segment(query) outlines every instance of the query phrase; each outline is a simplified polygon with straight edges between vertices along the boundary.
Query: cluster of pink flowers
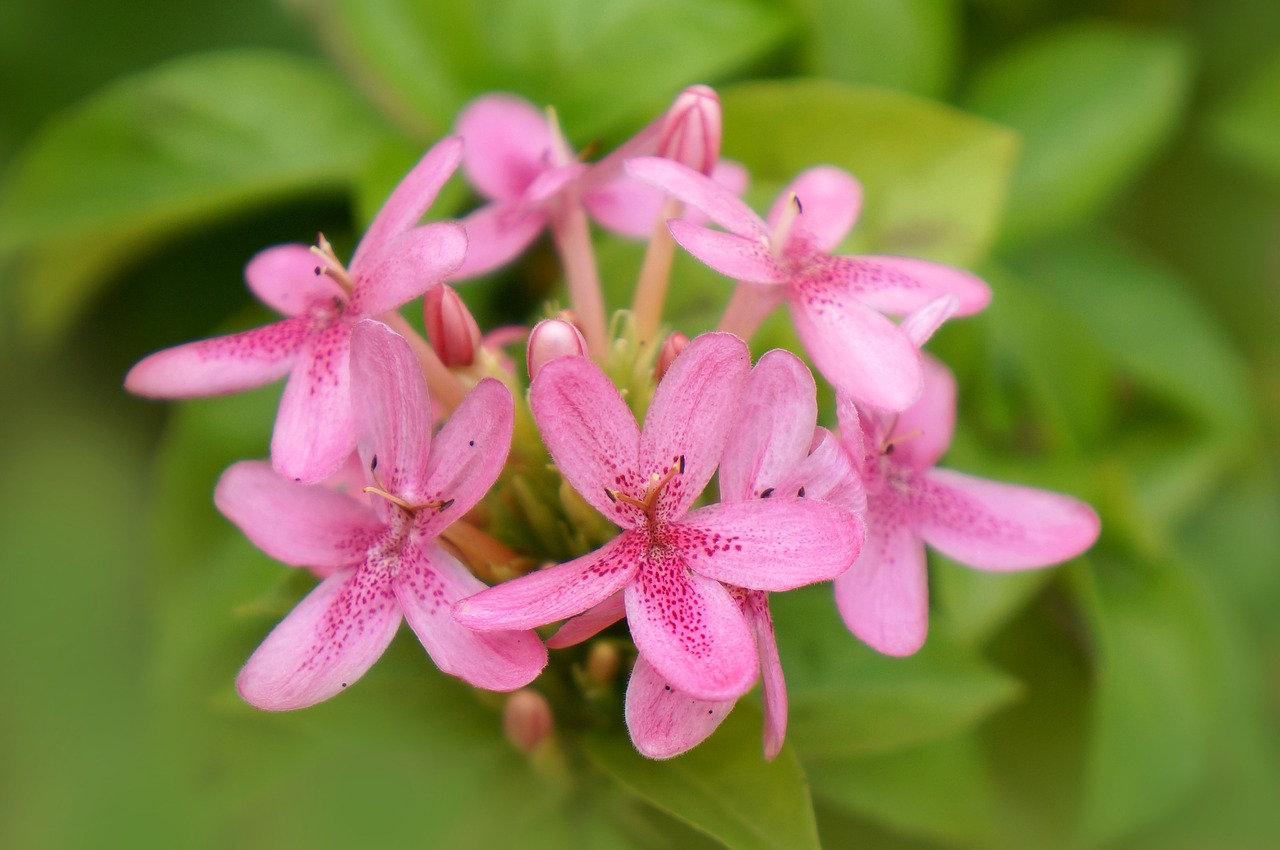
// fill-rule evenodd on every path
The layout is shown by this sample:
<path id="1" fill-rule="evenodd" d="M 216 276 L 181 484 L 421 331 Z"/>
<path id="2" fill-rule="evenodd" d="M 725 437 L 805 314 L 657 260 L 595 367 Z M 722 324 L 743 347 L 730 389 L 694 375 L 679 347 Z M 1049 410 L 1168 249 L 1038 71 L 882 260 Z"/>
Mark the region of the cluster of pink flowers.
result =
<path id="1" fill-rule="evenodd" d="M 698 85 L 616 152 L 591 165 L 577 159 L 550 118 L 515 96 L 487 95 L 463 110 L 457 134 L 436 144 L 393 192 L 344 267 L 327 241 L 269 248 L 251 260 L 245 274 L 253 293 L 287 317 L 267 327 L 163 350 L 136 364 L 124 382 L 132 393 L 173 398 L 231 393 L 288 376 L 271 443 L 271 462 L 243 461 L 225 471 L 214 493 L 218 509 L 272 558 L 311 570 L 321 582 L 266 638 L 237 677 L 243 699 L 268 711 L 302 708 L 330 698 L 357 680 L 380 657 L 404 618 L 438 668 L 477 687 L 500 691 L 523 689 L 540 676 L 552 650 L 583 642 L 625 618 L 637 655 L 626 690 L 625 719 L 636 748 L 654 758 L 672 757 L 702 742 L 758 679 L 763 688 L 765 757 L 774 758 L 783 744 L 788 706 L 767 594 L 833 580 L 836 605 L 852 633 L 884 654 L 909 655 L 924 643 L 929 615 L 924 543 L 979 570 L 1016 570 L 1062 562 L 1090 547 L 1099 532 L 1095 512 L 1072 497 L 933 468 L 951 442 L 956 392 L 950 372 L 919 349 L 944 320 L 983 309 L 990 290 L 972 274 L 919 259 L 831 254 L 855 222 L 861 201 L 859 183 L 838 167 L 815 167 L 796 177 L 763 220 L 740 200 L 746 170 L 719 159 L 720 111 L 715 92 Z M 496 333 L 487 337 L 448 285 L 497 268 L 517 257 L 546 227 L 561 256 L 571 310 L 543 321 L 527 333 L 528 389 Z M 580 558 L 532 569 L 543 553 L 511 550 L 481 502 L 512 485 L 516 465 L 558 475 L 574 490 L 545 488 L 543 511 L 580 553 L 594 537 L 571 528 L 588 505 L 621 531 Z M 689 339 L 676 332 L 658 342 L 671 257 L 676 244 L 737 283 L 718 331 Z M 632 307 L 608 322 L 587 217 L 618 233 L 651 239 Z M 785 300 L 810 362 L 837 391 L 838 429 L 821 427 L 813 375 L 796 353 L 774 349 L 752 364 L 747 343 L 763 318 Z M 419 223 L 459 163 L 486 203 L 458 222 Z M 397 311 L 423 295 L 426 341 Z M 522 445 L 516 423 L 530 412 L 542 443 Z M 698 506 L 717 469 L 720 500 Z M 623 395 L 608 374 L 642 375 Z M 565 621 L 546 641 L 534 629 Z M 632 416 L 651 392 L 642 427 Z"/>

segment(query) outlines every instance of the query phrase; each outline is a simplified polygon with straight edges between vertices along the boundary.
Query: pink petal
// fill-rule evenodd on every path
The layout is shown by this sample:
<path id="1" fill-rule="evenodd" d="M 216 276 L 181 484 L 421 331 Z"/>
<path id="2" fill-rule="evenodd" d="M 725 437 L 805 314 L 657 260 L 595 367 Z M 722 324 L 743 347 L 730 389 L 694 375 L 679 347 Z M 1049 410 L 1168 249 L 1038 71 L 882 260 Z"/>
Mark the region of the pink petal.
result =
<path id="1" fill-rule="evenodd" d="M 272 462 L 279 474 L 302 483 L 314 483 L 330 476 L 342 466 L 356 446 L 356 432 L 350 396 L 349 357 L 351 325 L 340 319 L 309 339 L 297 359 L 284 391 L 275 424 L 271 445 Z"/>
<path id="2" fill-rule="evenodd" d="M 522 206 L 498 201 L 478 209 L 461 220 L 467 236 L 467 251 L 461 266 L 449 276 L 450 280 L 460 281 L 488 273 L 508 263 L 520 254 L 537 236 L 548 221 L 548 213 L 541 209 L 527 209 Z"/>
<path id="3" fill-rule="evenodd" d="M 623 594 L 619 592 L 589 609 L 582 614 L 567 621 L 546 643 L 547 648 L 556 649 L 576 645 L 592 637 L 625 617 L 625 609 Z"/>
<path id="4" fill-rule="evenodd" d="M 187 398 L 233 393 L 267 384 L 287 374 L 311 333 L 311 325 L 308 319 L 298 316 L 245 332 L 184 344 L 154 353 L 134 365 L 125 378 L 124 386 L 129 392 L 143 396 L 165 398 Z"/>
<path id="5" fill-rule="evenodd" d="M 624 177 L 603 184 L 582 193 L 582 202 L 594 219 L 607 229 L 634 238 L 648 238 L 659 223 L 659 216 L 666 196 L 660 189 L 638 181 Z"/>
<path id="6" fill-rule="evenodd" d="M 899 326 L 917 348 L 922 348 L 943 323 L 956 314 L 960 301 L 953 295 L 944 295 L 905 316 Z"/>
<path id="7" fill-rule="evenodd" d="M 989 481 L 944 469 L 935 469 L 925 473 L 923 490 L 916 497 L 918 526 L 925 541 L 949 557 L 976 568 L 1001 571 L 1043 567 L 1074 558 L 1093 545 L 1101 527 L 1096 513 L 1087 504 L 1068 496 L 1049 491 Z"/>
<path id="8" fill-rule="evenodd" d="M 924 389 L 916 403 L 900 414 L 890 437 L 893 443 L 894 461 L 906 464 L 918 471 L 929 469 L 945 454 L 950 445 L 954 431 L 957 389 L 955 379 L 950 370 L 937 359 L 927 355 L 922 355 Z"/>
<path id="9" fill-rule="evenodd" d="M 673 466 L 682 468 L 665 486 L 657 507 L 660 518 L 673 519 L 682 515 L 702 491 L 716 469 L 735 419 L 751 366 L 749 350 L 744 342 L 732 334 L 708 333 L 695 338 L 673 362 L 656 389 L 640 439 L 640 469 L 642 473 L 665 475 Z"/>
<path id="10" fill-rule="evenodd" d="M 639 652 L 675 690 L 699 699 L 715 701 L 736 699 L 752 687 L 758 666 L 754 640 L 738 605 L 721 584 L 692 573 L 675 551 L 654 549 L 647 551 L 644 565 L 624 590 L 629 628 Z"/>
<path id="11" fill-rule="evenodd" d="M 625 170 L 631 175 L 702 211 L 714 222 L 729 231 L 762 243 L 767 243 L 768 231 L 764 222 L 742 201 L 731 191 L 703 174 L 673 161 L 657 157 L 642 157 L 626 161 Z"/>
<path id="12" fill-rule="evenodd" d="M 325 569 L 351 566 L 360 562 L 369 547 L 386 529 L 367 504 L 324 486 L 304 486 L 281 478 L 267 462 L 243 461 L 233 465 L 221 475 L 214 494 L 215 504 L 226 517 L 240 528 L 253 543 L 273 558 L 290 565 Z"/>
<path id="13" fill-rule="evenodd" d="M 420 226 L 394 237 L 376 251 L 366 254 L 359 266 L 351 266 L 356 285 L 351 301 L 351 310 L 354 316 L 374 317 L 398 308 L 438 284 L 460 267 L 467 249 L 467 238 L 462 226 L 451 221 Z"/>
<path id="14" fill-rule="evenodd" d="M 417 225 L 435 199 L 439 191 L 454 172 L 462 156 L 462 140 L 457 137 L 446 137 L 431 147 L 392 192 L 371 223 L 353 255 L 350 265 L 352 269 L 364 266 L 370 256 L 379 253 L 396 237 Z"/>
<path id="15" fill-rule="evenodd" d="M 792 226 L 792 239 L 800 238 L 808 241 L 811 249 L 821 252 L 830 252 L 842 242 L 852 227 L 860 211 L 862 192 L 859 182 L 842 169 L 832 166 L 821 166 L 806 170 L 788 185 L 774 202 L 767 219 L 769 229 L 773 229 L 794 195 L 800 202 L 801 209 Z"/>
<path id="16" fill-rule="evenodd" d="M 840 441 L 824 428 L 815 428 L 815 444 L 806 457 L 795 467 L 790 476 L 780 478 L 779 494 L 798 494 L 799 487 L 804 487 L 805 497 L 831 502 L 857 514 L 866 513 L 866 494 L 860 474 L 860 463 L 855 461 Z"/>
<path id="17" fill-rule="evenodd" d="M 766 760 L 772 761 L 779 753 L 784 742 L 788 716 L 788 697 L 766 593 L 748 592 L 742 600 L 742 606 L 749 625 L 755 635 L 760 662 L 764 709 L 763 743 Z"/>
<path id="18" fill-rule="evenodd" d="M 905 315 L 944 295 L 954 295 L 959 302 L 956 314 L 962 316 L 970 315 L 984 309 L 990 301 L 990 289 L 982 280 L 971 274 L 949 266 L 918 259 L 884 256 L 835 257 L 841 264 L 842 276 L 850 281 L 853 292 L 857 298 L 878 311 L 898 315 Z"/>
<path id="19" fill-rule="evenodd" d="M 366 567 L 342 571 L 324 580 L 273 630 L 248 660 L 237 679 L 237 687 L 244 700 L 259 708 L 276 711 L 303 708 L 332 697 L 360 678 L 381 655 L 397 630 L 401 619 L 399 607 L 384 574 Z"/>
<path id="20" fill-rule="evenodd" d="M 757 590 L 780 591 L 831 579 L 848 569 L 860 552 L 866 531 L 857 515 L 827 501 L 782 497 L 710 505 L 687 514 L 672 533 L 689 568 L 700 574 L 727 584 Z"/>
<path id="21" fill-rule="evenodd" d="M 530 393 L 531 408 L 545 443 L 561 474 L 586 501 L 611 520 L 624 527 L 633 527 L 641 516 L 636 510 L 620 501 L 615 502 L 606 493 L 606 488 L 623 491 L 637 498 L 644 497 L 644 485 L 637 466 L 640 435 L 633 416 L 613 385 L 600 369 L 587 358 L 562 357 L 545 364 L 533 382 Z"/>
<path id="22" fill-rule="evenodd" d="M 299 244 L 284 244 L 265 249 L 254 256 L 245 267 L 245 277 L 249 287 L 260 300 L 285 316 L 296 316 L 305 312 L 314 300 L 337 297 L 345 298 L 342 288 L 326 274 L 317 275 L 315 269 L 324 264 L 308 246 Z"/>
<path id="23" fill-rule="evenodd" d="M 851 397 L 847 393 L 836 391 L 836 410 L 840 441 L 856 468 L 860 468 L 869 451 L 879 452 L 878 440 L 873 447 L 866 428 L 872 423 L 864 419 Z"/>
<path id="24" fill-rule="evenodd" d="M 469 181 L 487 198 L 498 200 L 511 200 L 520 196 L 548 164 L 552 141 L 551 130 L 544 114 L 527 101 L 511 95 L 494 94 L 477 98 L 463 110 L 457 121 L 457 131 L 464 139 L 463 167 Z"/>
<path id="25" fill-rule="evenodd" d="M 766 244 L 756 239 L 712 230 L 681 220 L 670 220 L 667 225 L 675 241 L 693 256 L 716 271 L 733 279 L 763 284 L 784 282 L 787 276 L 777 266 Z"/>
<path id="26" fill-rule="evenodd" d="M 491 588 L 457 603 L 453 611 L 455 618 L 469 628 L 478 630 L 523 629 L 539 626 L 579 614 L 602 602 L 629 581 L 638 569 L 646 544 L 643 533 L 624 532 L 598 550 L 564 564 L 534 572 Z"/>
<path id="27" fill-rule="evenodd" d="M 413 503 L 426 500 L 422 485 L 427 476 L 428 458 L 431 447 L 431 405 L 426 384 L 416 358 L 408 342 L 389 327 L 373 320 L 362 320 L 352 327 L 350 364 L 352 401 L 359 420 L 361 456 L 366 469 L 390 493 Z"/>
<path id="28" fill-rule="evenodd" d="M 631 740 L 638 751 L 650 759 L 666 759 L 679 755 L 695 747 L 711 735 L 736 704 L 736 698 L 718 701 L 700 700 L 676 691 L 658 675 L 642 655 L 635 663 L 628 684 L 625 701 L 625 717 Z"/>
<path id="29" fill-rule="evenodd" d="M 881 498 L 870 499 L 867 526 L 867 540 L 858 559 L 848 571 L 834 580 L 836 603 L 844 621 L 853 634 L 879 652 L 893 656 L 911 655 L 924 644 L 928 627 L 928 598 L 926 565 L 923 544 L 905 522 L 902 507 L 896 500 Z"/>
<path id="30" fill-rule="evenodd" d="M 921 390 L 920 358 L 917 350 L 903 332 L 886 318 L 861 304 L 847 290 L 832 282 L 809 281 L 802 287 L 796 286 L 790 300 L 793 323 L 800 338 L 818 370 L 833 384 L 860 402 L 893 411 L 905 409 L 917 399 Z"/>
<path id="31" fill-rule="evenodd" d="M 719 466 L 719 487 L 722 501 L 735 501 L 759 497 L 764 489 L 771 487 L 793 472 L 797 463 L 807 455 L 817 419 L 816 388 L 811 374 L 799 357 L 778 348 L 762 356 L 749 374 L 738 417 Z"/>
<path id="32" fill-rule="evenodd" d="M 452 605 L 459 600 L 484 590 L 485 586 L 457 560 L 437 546 L 426 547 L 428 538 L 416 534 L 404 553 L 392 585 L 406 619 L 431 658 L 443 672 L 456 676 L 477 687 L 498 691 L 510 691 L 524 686 L 537 677 L 547 662 L 547 650 L 533 631 L 495 631 L 477 632 L 460 625 L 451 614 Z"/>

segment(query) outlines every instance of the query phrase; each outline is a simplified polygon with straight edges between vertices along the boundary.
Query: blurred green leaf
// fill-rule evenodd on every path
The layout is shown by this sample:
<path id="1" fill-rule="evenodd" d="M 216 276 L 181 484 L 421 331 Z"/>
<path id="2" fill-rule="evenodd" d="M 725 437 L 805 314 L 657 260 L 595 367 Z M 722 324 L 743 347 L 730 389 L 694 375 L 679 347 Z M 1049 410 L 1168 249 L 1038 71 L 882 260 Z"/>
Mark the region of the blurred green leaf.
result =
<path id="1" fill-rule="evenodd" d="M 1080 223 L 1115 195 L 1167 140 L 1183 113 L 1190 76 L 1190 54 L 1184 41 L 1164 34 L 1142 32 L 1107 23 L 1075 24 L 1019 42 L 980 71 L 965 102 L 969 109 L 1023 133 L 1024 149 L 1013 183 L 1002 239 L 1012 244 Z"/>
<path id="2" fill-rule="evenodd" d="M 721 91 L 724 114 L 724 154 L 746 163 L 760 188 L 752 194 L 761 205 L 771 201 L 762 191 L 776 192 L 800 171 L 818 164 L 833 164 L 851 171 L 864 186 L 863 212 L 849 245 L 856 249 L 923 257 L 968 266 L 983 256 L 995 234 L 1009 180 L 1015 145 L 1015 136 L 1002 128 L 944 106 L 900 93 L 815 80 L 739 84 Z"/>
<path id="3" fill-rule="evenodd" d="M 301 192 L 338 189 L 352 183 L 384 128 L 341 80 L 312 61 L 284 54 L 242 51 L 184 58 L 120 81 L 50 123 L 15 160 L 0 194 L 0 256 L 28 250 L 32 274 L 18 281 L 18 302 L 27 331 L 45 338 L 66 328 L 76 313 L 124 260 L 165 236 L 219 216 Z M 66 263 L 68 252 L 81 260 Z"/>
<path id="4" fill-rule="evenodd" d="M 1211 128 L 1214 140 L 1224 154 L 1275 179 L 1280 181 L 1280 52 L 1277 52 L 1247 85 L 1242 87 L 1214 119 Z"/>
<path id="5" fill-rule="evenodd" d="M 627 789 L 736 850 L 752 848 L 817 848 L 818 840 L 807 782 L 795 754 L 787 748 L 772 762 L 763 761 L 760 741 L 762 722 L 758 708 L 742 700 L 711 738 L 690 752 L 665 762 L 642 757 L 623 736 L 595 733 L 584 736 L 583 743 L 593 761 Z"/>
<path id="6" fill-rule="evenodd" d="M 996 573 L 970 568 L 933 553 L 937 567 L 931 575 L 931 596 L 945 621 L 946 632 L 966 644 L 979 646 L 1021 610 L 1056 575 L 1053 570 L 1040 569 L 1005 573 Z"/>
<path id="7" fill-rule="evenodd" d="M 508 91 L 523 95 L 539 106 L 554 105 L 568 134 L 585 141 L 628 120 L 644 120 L 646 112 L 662 109 L 683 85 L 713 79 L 775 47 L 790 25 L 778 8 L 753 0 L 712 0 L 692 5 L 673 0 L 621 0 L 602 4 L 593 0 L 432 0 L 297 0 L 306 15 L 316 21 L 331 50 L 397 121 L 418 135 L 428 137 L 446 132 L 465 102 L 486 91 Z"/>

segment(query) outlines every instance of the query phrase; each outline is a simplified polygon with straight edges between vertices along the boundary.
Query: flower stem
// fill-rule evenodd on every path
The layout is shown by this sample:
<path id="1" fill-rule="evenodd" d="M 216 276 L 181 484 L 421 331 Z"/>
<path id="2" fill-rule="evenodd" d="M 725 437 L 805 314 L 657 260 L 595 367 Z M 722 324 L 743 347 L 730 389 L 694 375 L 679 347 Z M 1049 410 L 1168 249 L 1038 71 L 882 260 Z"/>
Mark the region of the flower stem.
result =
<path id="1" fill-rule="evenodd" d="M 674 199 L 667 199 L 662 206 L 648 246 L 636 288 L 633 305 L 637 338 L 641 343 L 653 341 L 661 323 L 662 312 L 668 287 L 674 252 L 675 243 L 667 227 L 667 220 L 680 217 L 683 205 Z"/>
<path id="2" fill-rule="evenodd" d="M 738 282 L 726 310 L 717 327 L 719 331 L 733 333 L 745 341 L 749 341 L 765 318 L 772 309 L 772 305 L 765 303 L 761 295 L 759 286 L 747 283 Z"/>
<path id="3" fill-rule="evenodd" d="M 598 362 L 603 362 L 607 347 L 607 338 L 603 298 L 585 211 L 574 193 L 566 191 L 566 196 L 556 214 L 552 216 L 552 230 L 555 242 L 566 276 L 571 306 L 577 317 L 590 354 Z"/>

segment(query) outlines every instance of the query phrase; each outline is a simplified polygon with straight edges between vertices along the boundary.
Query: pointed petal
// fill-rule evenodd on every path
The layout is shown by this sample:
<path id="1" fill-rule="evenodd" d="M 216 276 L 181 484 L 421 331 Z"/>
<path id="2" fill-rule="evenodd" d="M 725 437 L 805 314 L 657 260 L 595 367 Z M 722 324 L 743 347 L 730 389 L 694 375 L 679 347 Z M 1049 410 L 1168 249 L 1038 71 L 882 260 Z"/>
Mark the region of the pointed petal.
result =
<path id="1" fill-rule="evenodd" d="M 900 326 L 916 348 L 922 348 L 942 324 L 955 314 L 959 306 L 959 300 L 953 295 L 944 295 L 905 316 Z"/>
<path id="2" fill-rule="evenodd" d="M 699 699 L 716 701 L 736 699 L 751 688 L 759 665 L 752 636 L 739 606 L 721 584 L 692 573 L 675 550 L 646 551 L 646 561 L 624 591 L 628 622 L 637 650 L 674 689 Z"/>
<path id="3" fill-rule="evenodd" d="M 642 157 L 627 161 L 624 169 L 631 175 L 702 211 L 714 222 L 729 231 L 762 243 L 767 242 L 768 232 L 764 222 L 742 201 L 731 191 L 705 175 L 673 161 L 657 157 Z"/>
<path id="4" fill-rule="evenodd" d="M 450 280 L 459 281 L 485 274 L 506 264 L 519 255 L 538 235 L 549 219 L 546 211 L 539 209 L 528 209 L 502 201 L 481 207 L 464 218 L 461 222 L 466 231 L 468 241 L 466 255 L 460 267 L 450 276 Z"/>
<path id="5" fill-rule="evenodd" d="M 356 432 L 350 397 L 349 357 L 351 324 L 340 320 L 311 337 L 300 352 L 284 391 L 275 423 L 271 445 L 272 463 L 282 476 L 303 483 L 314 483 L 330 476 L 342 466 L 356 446 Z"/>
<path id="6" fill-rule="evenodd" d="M 344 298 L 342 288 L 326 274 L 316 274 L 315 269 L 324 265 L 308 246 L 300 244 L 285 244 L 268 248 L 255 255 L 245 267 L 245 277 L 251 291 L 266 304 L 286 316 L 301 315 L 315 299 Z"/>
<path id="7" fill-rule="evenodd" d="M 665 485 L 658 504 L 658 515 L 665 519 L 676 519 L 684 513 L 705 487 L 717 466 L 737 414 L 751 365 L 749 350 L 744 342 L 731 333 L 708 333 L 695 338 L 674 361 L 655 391 L 641 435 L 639 468 L 644 475 L 654 474 L 665 475 L 673 466 L 682 466 L 681 471 Z"/>
<path id="8" fill-rule="evenodd" d="M 881 653 L 893 656 L 910 656 L 924 644 L 928 627 L 928 598 L 926 565 L 923 544 L 905 522 L 902 506 L 896 500 L 880 497 L 870 499 L 867 523 L 867 540 L 858 559 L 848 571 L 834 580 L 836 604 L 846 625 L 854 635 Z"/>
<path id="9" fill-rule="evenodd" d="M 356 281 L 356 288 L 351 300 L 351 310 L 354 316 L 373 317 L 398 308 L 455 273 L 461 265 L 467 250 L 467 238 L 462 226 L 453 222 L 441 222 L 416 227 L 391 239 L 377 251 L 366 254 L 359 266 L 352 264 L 352 273 Z"/>
<path id="10" fill-rule="evenodd" d="M 431 406 L 425 381 L 409 343 L 389 327 L 373 320 L 364 320 L 355 324 L 351 333 L 351 388 L 353 408 L 358 411 L 359 443 L 363 465 L 387 491 L 412 503 L 423 501 L 421 490 L 427 475 L 429 453 L 431 448 Z"/>
<path id="11" fill-rule="evenodd" d="M 667 225 L 675 241 L 693 256 L 717 272 L 737 280 L 765 284 L 783 282 L 787 277 L 777 266 L 769 252 L 768 246 L 756 239 L 716 231 L 682 220 L 670 220 Z"/>
<path id="12" fill-rule="evenodd" d="M 372 255 L 379 253 L 395 238 L 417 225 L 435 199 L 439 191 L 454 172 L 462 156 L 462 140 L 455 136 L 442 139 L 428 150 L 422 158 L 396 187 L 378 212 L 355 251 L 350 264 L 352 269 L 364 266 Z"/>
<path id="13" fill-rule="evenodd" d="M 303 708 L 332 697 L 360 678 L 382 654 L 397 630 L 401 619 L 399 607 L 384 575 L 375 570 L 360 568 L 339 572 L 324 580 L 271 632 L 246 663 L 237 678 L 237 687 L 244 700 L 261 709 L 276 711 Z"/>
<path id="14" fill-rule="evenodd" d="M 922 361 L 924 388 L 917 402 L 900 414 L 891 436 L 894 446 L 894 462 L 905 463 L 919 472 L 933 467 L 949 448 L 954 430 L 957 390 L 955 378 L 947 367 L 935 358 L 924 354 Z"/>
<path id="15" fill-rule="evenodd" d="M 659 676 L 642 655 L 637 659 L 629 680 L 625 700 L 625 717 L 631 740 L 638 751 L 650 759 L 665 759 L 680 755 L 701 743 L 712 734 L 736 704 L 736 699 L 713 701 L 696 699 L 675 690 Z"/>
<path id="16" fill-rule="evenodd" d="M 935 469 L 925 473 L 923 491 L 913 495 L 917 503 L 917 521 L 924 540 L 952 559 L 980 569 L 1003 571 L 1043 567 L 1074 558 L 1094 544 L 1100 529 L 1099 519 L 1091 507 L 1075 498 L 1045 490 L 994 482 L 943 469 Z"/>
<path id="17" fill-rule="evenodd" d="M 287 374 L 311 333 L 310 321 L 304 318 L 290 318 L 263 327 L 235 334 L 180 345 L 151 354 L 132 367 L 125 379 L 124 388 L 137 395 L 161 398 L 188 398 L 233 393 L 267 384 Z"/>
<path id="18" fill-rule="evenodd" d="M 640 515 L 632 506 L 610 500 L 605 488 L 625 491 L 638 499 L 644 495 L 644 485 L 638 470 L 639 432 L 633 416 L 613 385 L 600 369 L 586 357 L 560 357 L 544 365 L 533 382 L 530 393 L 531 408 L 545 443 L 561 474 L 586 501 L 611 520 L 624 527 L 633 527 Z"/>
<path id="19" fill-rule="evenodd" d="M 215 504 L 228 519 L 240 528 L 253 543 L 273 558 L 289 565 L 322 568 L 346 567 L 358 564 L 374 541 L 384 530 L 383 524 L 367 504 L 323 486 L 304 486 L 281 478 L 267 462 L 243 461 L 228 468 L 221 476 L 214 493 Z"/>
<path id="20" fill-rule="evenodd" d="M 577 615 L 598 604 L 620 589 L 638 570 L 645 543 L 643 535 L 631 532 L 625 532 L 597 550 L 565 564 L 534 572 L 491 588 L 459 602 L 454 607 L 454 616 L 463 625 L 475 630 L 524 629 L 539 626 Z"/>
<path id="21" fill-rule="evenodd" d="M 457 131 L 465 141 L 463 167 L 469 181 L 487 198 L 498 200 L 511 200 L 520 196 L 548 164 L 552 143 L 552 134 L 545 115 L 526 100 L 510 95 L 494 94 L 477 98 L 465 107 L 457 120 Z"/>
<path id="22" fill-rule="evenodd" d="M 592 637 L 625 617 L 625 607 L 622 593 L 618 592 L 578 616 L 567 621 L 546 643 L 547 648 L 556 649 L 576 645 Z"/>
<path id="23" fill-rule="evenodd" d="M 791 239 L 799 238 L 808 241 L 812 249 L 825 253 L 834 250 L 848 234 L 860 211 L 862 196 L 861 185 L 848 172 L 833 166 L 821 166 L 806 170 L 791 182 L 776 199 L 766 220 L 771 232 L 794 195 L 800 201 L 801 209 L 792 226 Z"/>
<path id="24" fill-rule="evenodd" d="M 826 501 L 781 497 L 709 505 L 687 514 L 675 528 L 679 530 L 676 538 L 686 564 L 697 573 L 731 585 L 757 590 L 781 591 L 831 579 L 848 569 L 860 552 L 865 534 L 862 520 L 849 511 Z"/>
<path id="25" fill-rule="evenodd" d="M 772 761 L 779 753 L 784 742 L 788 716 L 788 697 L 766 593 L 750 592 L 745 595 L 742 605 L 749 625 L 755 635 L 760 662 L 764 709 L 763 747 L 766 760 Z"/>
<path id="26" fill-rule="evenodd" d="M 719 466 L 719 487 L 722 501 L 735 501 L 760 497 L 762 491 L 775 485 L 793 472 L 797 464 L 807 456 L 817 419 L 816 387 L 811 373 L 799 358 L 787 351 L 776 349 L 763 355 L 750 372 L 738 416 Z"/>
<path id="27" fill-rule="evenodd" d="M 406 620 L 432 659 L 443 672 L 456 676 L 477 687 L 498 691 L 510 691 L 524 686 L 537 677 L 547 662 L 547 652 L 538 636 L 530 630 L 477 632 L 460 625 L 451 614 L 452 604 L 487 588 L 468 569 L 441 548 L 429 545 L 428 538 L 415 534 L 400 560 L 400 567 L 392 585 Z"/>
<path id="28" fill-rule="evenodd" d="M 884 256 L 834 257 L 839 262 L 842 277 L 850 281 L 853 293 L 860 300 L 878 311 L 898 315 L 905 315 L 944 295 L 954 295 L 959 301 L 956 314 L 962 316 L 970 315 L 984 309 L 990 301 L 990 290 L 986 283 L 972 274 L 949 266 L 918 259 Z"/>

